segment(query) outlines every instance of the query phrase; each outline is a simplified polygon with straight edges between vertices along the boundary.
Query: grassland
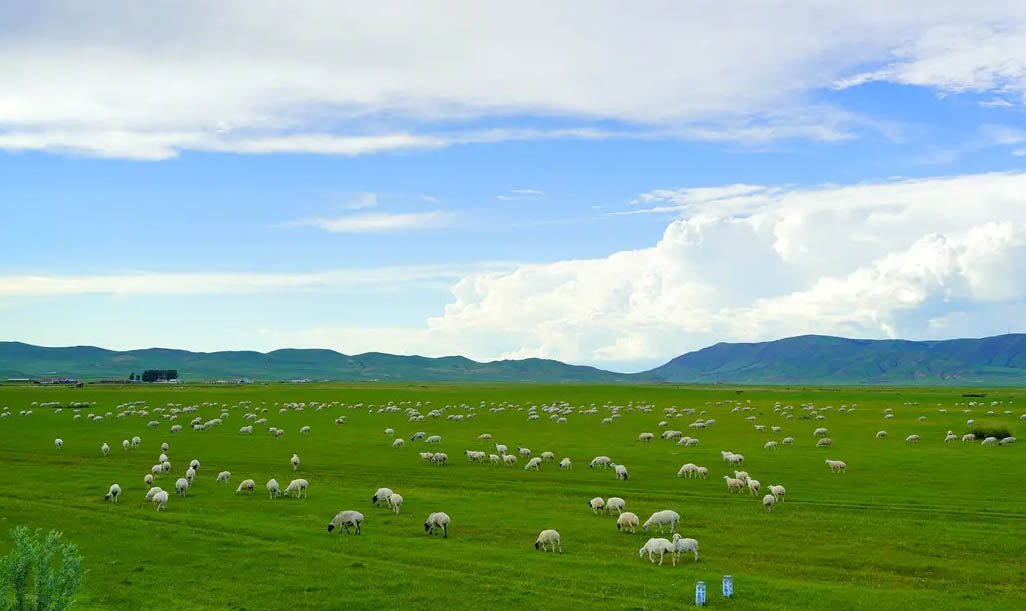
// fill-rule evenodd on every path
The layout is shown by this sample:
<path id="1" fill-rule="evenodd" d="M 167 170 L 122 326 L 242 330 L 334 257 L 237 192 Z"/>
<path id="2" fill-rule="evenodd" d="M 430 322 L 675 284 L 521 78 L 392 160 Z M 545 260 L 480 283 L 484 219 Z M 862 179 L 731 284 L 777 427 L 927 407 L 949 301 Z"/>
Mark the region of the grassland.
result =
<path id="1" fill-rule="evenodd" d="M 77 605 L 85 609 L 330 609 L 571 609 L 666 609 L 690 605 L 696 580 L 710 583 L 710 607 L 740 609 L 911 609 L 1022 608 L 1026 601 L 1026 471 L 1022 446 L 995 448 L 941 442 L 946 430 L 966 431 L 962 391 L 950 389 L 754 388 L 631 386 L 272 385 L 245 387 L 88 387 L 84 389 L 0 387 L 0 406 L 9 406 L 13 416 L 0 422 L 0 453 L 4 491 L 0 498 L 0 554 L 9 550 L 8 530 L 16 524 L 59 529 L 82 549 L 88 574 Z M 37 407 L 29 418 L 17 414 L 34 402 L 96 401 L 94 413 L 116 412 L 119 403 L 142 400 L 150 405 L 266 402 L 268 424 L 287 430 L 285 438 L 237 435 L 244 410 L 235 408 L 222 428 L 169 434 L 169 422 L 150 430 L 139 416 L 96 423 Z M 364 403 L 431 401 L 430 406 L 510 402 L 524 406 L 559 401 L 601 407 L 598 415 L 570 415 L 568 423 L 527 422 L 525 412 L 480 410 L 477 420 L 407 422 L 405 415 L 341 408 L 279 415 L 273 404 L 286 401 Z M 682 532 L 701 541 L 701 562 L 654 566 L 636 556 L 645 537 L 619 534 L 611 517 L 591 515 L 587 499 L 620 495 L 643 520 L 653 511 L 671 507 L 683 515 Z M 573 458 L 572 474 L 547 463 L 539 473 L 465 462 L 464 449 L 491 449 L 476 438 L 487 431 L 498 441 Z M 188 499 L 172 498 L 165 514 L 144 501 L 143 476 L 156 461 L 161 441 L 169 441 L 173 475 L 160 481 L 168 489 L 193 457 L 204 463 Z M 768 515 L 756 499 L 726 493 L 721 448 L 745 453 L 745 468 L 764 484 L 784 483 L 788 499 Z M 686 430 L 687 416 L 670 422 L 702 440 L 700 447 L 685 449 L 669 442 L 638 443 L 640 431 L 658 432 L 663 407 L 704 408 L 719 424 L 696 434 Z M 311 481 L 308 500 L 234 495 L 239 480 L 292 479 L 289 458 L 294 451 L 303 459 L 298 475 Z M 407 439 L 416 430 L 440 434 L 451 464 L 440 469 L 419 461 L 420 443 L 393 450 L 383 431 L 388 426 Z M 993 418 L 974 407 L 976 421 L 1023 429 L 1026 392 L 1002 388 L 985 399 L 1004 401 Z M 797 445 L 770 453 L 761 447 L 771 437 L 717 401 L 750 401 L 761 423 L 781 426 Z M 325 525 L 338 510 L 351 508 L 367 515 L 362 537 L 329 535 Z M 785 420 L 771 409 L 775 403 L 833 405 L 825 420 Z M 370 507 L 370 496 L 378 486 L 390 486 L 407 499 L 401 515 Z M 449 540 L 426 537 L 422 525 L 429 511 L 448 511 L 453 521 Z M 531 544 L 542 528 L 557 528 L 563 535 L 564 555 L 538 553 Z M 587 469 L 589 459 L 603 453 L 631 468 L 632 480 L 616 482 L 611 471 Z M 611 425 L 600 424 L 605 405 L 631 402 L 654 404 L 652 413 L 627 412 Z M 676 470 L 687 461 L 711 467 L 708 481 L 677 479 Z M 817 426 L 828 426 L 836 447 L 816 450 L 811 432 Z M 722 574 L 734 575 L 737 598 L 724 601 L 717 592 Z M 104 504 L 103 494 L 113 481 L 126 490 L 119 505 Z M 831 475 L 822 461 L 829 457 L 848 461 L 847 475 Z M 137 434 L 144 439 L 140 451 L 122 452 L 121 440 Z M 213 482 L 222 468 L 233 472 L 229 487 Z M 909 432 L 923 436 L 918 447 L 901 442 Z M 837 406 L 856 403 L 855 413 L 839 414 Z M 52 447 L 55 436 L 65 439 L 62 454 Z M 891 432 L 888 440 L 873 439 L 881 427 Z M 104 441 L 113 447 L 107 459 L 98 450 Z M 882 420 L 885 407 L 894 408 L 894 420 Z M 313 427 L 310 437 L 297 434 L 303 424 Z M 221 410 L 199 408 L 204 420 Z M 349 421 L 340 427 L 332 421 L 342 413 Z"/>

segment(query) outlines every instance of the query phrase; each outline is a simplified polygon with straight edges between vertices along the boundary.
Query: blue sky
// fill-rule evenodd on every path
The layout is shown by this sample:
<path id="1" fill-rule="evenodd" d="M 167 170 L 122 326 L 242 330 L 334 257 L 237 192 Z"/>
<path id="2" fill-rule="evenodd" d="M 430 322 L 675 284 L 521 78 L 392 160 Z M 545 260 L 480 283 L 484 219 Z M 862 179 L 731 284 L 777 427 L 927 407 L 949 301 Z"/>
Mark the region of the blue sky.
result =
<path id="1" fill-rule="evenodd" d="M 1021 330 L 1026 281 L 1022 271 L 1026 229 L 1026 123 L 1026 13 L 999 3 L 866 3 L 827 15 L 809 6 L 769 11 L 759 3 L 740 4 L 741 20 L 720 14 L 715 3 L 644 3 L 628 14 L 616 3 L 586 3 L 577 14 L 554 13 L 546 2 L 440 11 L 417 2 L 398 19 L 364 3 L 311 5 L 288 13 L 258 1 L 243 12 L 200 4 L 126 11 L 112 2 L 83 15 L 60 3 L 16 4 L 0 30 L 0 338 L 52 345 L 92 344 L 115 348 L 165 346 L 204 350 L 324 346 L 351 353 L 373 350 L 493 359 L 540 356 L 635 371 L 714 342 L 759 340 L 809 332 L 871 337 L 931 338 Z"/>

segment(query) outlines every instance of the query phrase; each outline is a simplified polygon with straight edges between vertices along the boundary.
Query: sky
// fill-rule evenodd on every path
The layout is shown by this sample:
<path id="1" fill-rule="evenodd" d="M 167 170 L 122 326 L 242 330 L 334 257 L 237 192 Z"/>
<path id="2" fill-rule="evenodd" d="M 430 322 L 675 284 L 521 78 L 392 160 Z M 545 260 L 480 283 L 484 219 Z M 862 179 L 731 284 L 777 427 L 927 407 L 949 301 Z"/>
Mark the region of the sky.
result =
<path id="1" fill-rule="evenodd" d="M 53 346 L 88 344 L 121 350 L 157 346 L 204 351 L 301 347 L 495 359 L 541 357 L 623 371 L 640 371 L 720 341 L 760 341 L 807 333 L 873 338 L 941 339 L 1026 331 L 1026 4 L 1005 2 L 618 2 L 597 0 L 558 2 L 62 2 L 3 0 L 0 24 L 0 338 Z"/>

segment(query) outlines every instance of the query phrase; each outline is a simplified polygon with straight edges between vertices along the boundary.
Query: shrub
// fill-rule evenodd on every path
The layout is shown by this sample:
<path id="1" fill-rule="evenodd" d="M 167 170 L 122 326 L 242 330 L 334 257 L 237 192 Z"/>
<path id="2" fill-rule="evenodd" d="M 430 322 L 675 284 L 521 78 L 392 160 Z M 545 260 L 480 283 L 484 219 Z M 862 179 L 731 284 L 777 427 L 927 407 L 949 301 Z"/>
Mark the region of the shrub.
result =
<path id="1" fill-rule="evenodd" d="M 14 547 L 8 555 L 0 558 L 0 611 L 60 611 L 71 607 L 74 594 L 81 582 L 82 576 L 81 556 L 74 544 L 61 542 L 62 534 L 52 530 L 43 539 L 40 530 L 33 531 L 20 525 L 11 531 Z"/>
<path id="2" fill-rule="evenodd" d="M 981 425 L 973 428 L 970 432 L 979 440 L 981 440 L 992 436 L 1000 440 L 1006 437 L 1012 436 L 1012 432 L 1006 426 L 993 426 Z"/>

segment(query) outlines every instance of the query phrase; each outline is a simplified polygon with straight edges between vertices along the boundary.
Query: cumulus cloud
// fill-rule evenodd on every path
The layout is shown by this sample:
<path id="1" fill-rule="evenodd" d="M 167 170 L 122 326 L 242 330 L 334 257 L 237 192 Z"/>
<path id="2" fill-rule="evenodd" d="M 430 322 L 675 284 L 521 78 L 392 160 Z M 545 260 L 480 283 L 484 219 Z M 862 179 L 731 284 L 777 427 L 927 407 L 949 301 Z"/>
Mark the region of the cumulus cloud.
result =
<path id="1" fill-rule="evenodd" d="M 819 333 L 866 337 L 942 337 L 957 329 L 1004 331 L 1009 311 L 1026 312 L 1026 174 L 988 174 L 810 188 L 747 185 L 654 191 L 639 196 L 636 201 L 676 210 L 683 216 L 669 223 L 660 241 L 650 248 L 617 252 L 603 258 L 523 265 L 511 270 L 469 274 L 452 286 L 453 300 L 423 328 L 407 330 L 405 351 L 462 353 L 479 358 L 551 357 L 570 361 L 635 367 L 657 363 L 690 349 L 725 340 L 763 340 L 804 333 Z M 363 331 L 358 336 L 371 343 L 374 336 L 396 337 L 396 331 Z"/>
<path id="2" fill-rule="evenodd" d="M 386 8 L 372 2 L 282 4 L 277 2 L 213 3 L 194 0 L 172 3 L 98 2 L 87 8 L 73 0 L 16 1 L 4 5 L 9 18 L 0 21 L 0 148 L 160 160 L 185 150 L 224 151 L 248 154 L 303 152 L 350 155 L 535 138 L 662 137 L 739 142 L 764 142 L 780 138 L 845 139 L 864 129 L 888 130 L 847 109 L 817 104 L 817 91 L 878 80 L 934 87 L 945 92 L 990 91 L 1008 100 L 1023 92 L 1024 11 L 1013 3 L 982 0 L 972 3 L 938 0 L 895 3 L 876 0 L 822 7 L 815 3 L 741 3 L 727 11 L 717 2 L 656 3 L 578 2 L 576 9 L 536 0 L 513 3 L 410 2 Z M 523 117 L 544 117 L 548 129 L 523 129 Z"/>

